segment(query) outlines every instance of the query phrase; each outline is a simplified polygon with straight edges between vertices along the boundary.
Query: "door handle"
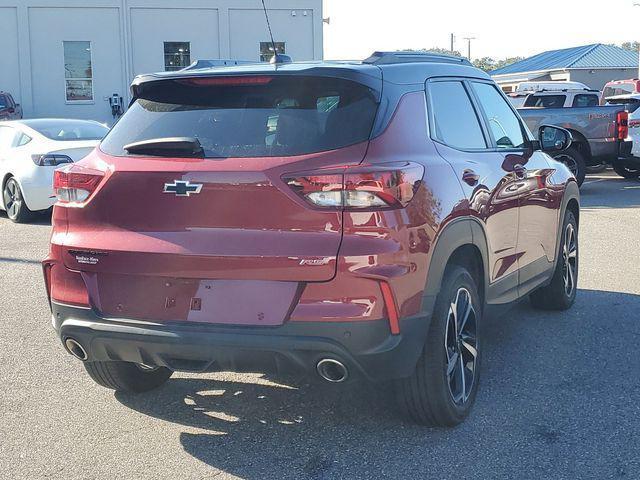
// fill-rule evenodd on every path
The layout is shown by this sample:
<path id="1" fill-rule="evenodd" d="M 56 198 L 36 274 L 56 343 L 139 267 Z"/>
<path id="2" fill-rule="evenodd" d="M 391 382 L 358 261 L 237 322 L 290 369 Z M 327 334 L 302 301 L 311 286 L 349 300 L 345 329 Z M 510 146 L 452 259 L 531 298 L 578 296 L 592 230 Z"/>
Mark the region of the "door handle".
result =
<path id="1" fill-rule="evenodd" d="M 469 169 L 465 169 L 462 175 L 462 180 L 466 183 L 471 186 L 475 186 L 478 182 L 480 178 L 480 175 L 476 174 L 473 170 Z"/>
<path id="2" fill-rule="evenodd" d="M 513 168 L 514 174 L 515 172 L 516 177 L 522 179 L 526 177 L 527 170 L 524 166 L 520 164 L 516 164 Z"/>

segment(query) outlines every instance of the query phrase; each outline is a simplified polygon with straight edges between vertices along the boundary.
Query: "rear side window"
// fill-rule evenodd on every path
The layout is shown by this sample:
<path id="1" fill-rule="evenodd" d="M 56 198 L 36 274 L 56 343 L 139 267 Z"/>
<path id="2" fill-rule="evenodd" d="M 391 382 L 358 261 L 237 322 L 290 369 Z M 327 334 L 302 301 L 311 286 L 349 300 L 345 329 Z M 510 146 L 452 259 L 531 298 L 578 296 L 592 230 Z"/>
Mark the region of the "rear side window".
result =
<path id="1" fill-rule="evenodd" d="M 213 77 L 158 81 L 143 86 L 136 100 L 103 141 L 100 148 L 106 153 L 117 156 L 127 156 L 124 146 L 140 141 L 172 137 L 197 137 L 207 158 L 291 156 L 335 149 L 365 141 L 369 138 L 377 109 L 378 97 L 376 92 L 356 82 L 337 78 L 300 76 L 264 76 Z"/>
<path id="2" fill-rule="evenodd" d="M 523 107 L 530 107 L 553 108 L 561 108 L 564 106 L 566 99 L 566 95 L 537 95 L 531 94 L 526 100 Z"/>
<path id="3" fill-rule="evenodd" d="M 16 146 L 19 147 L 23 146 L 29 143 L 32 139 L 32 138 L 27 135 L 23 133 L 21 133 L 16 143 Z"/>
<path id="4" fill-rule="evenodd" d="M 487 145 L 477 116 L 465 88 L 461 82 L 457 81 L 431 82 L 429 89 L 431 106 L 433 111 L 434 127 L 434 133 L 437 139 L 450 146 L 461 149 L 486 149 Z"/>
<path id="5" fill-rule="evenodd" d="M 572 107 L 588 107 L 597 106 L 599 103 L 599 98 L 597 95 L 587 94 L 579 94 L 574 97 Z"/>
<path id="6" fill-rule="evenodd" d="M 0 95 L 0 108 L 6 108 L 9 106 L 9 102 L 7 97 L 4 95 Z"/>
<path id="7" fill-rule="evenodd" d="M 526 141 L 520 121 L 508 103 L 493 85 L 484 83 L 474 82 L 472 84 L 485 115 L 489 127 L 498 148 L 510 149 L 517 148 L 524 148 Z"/>

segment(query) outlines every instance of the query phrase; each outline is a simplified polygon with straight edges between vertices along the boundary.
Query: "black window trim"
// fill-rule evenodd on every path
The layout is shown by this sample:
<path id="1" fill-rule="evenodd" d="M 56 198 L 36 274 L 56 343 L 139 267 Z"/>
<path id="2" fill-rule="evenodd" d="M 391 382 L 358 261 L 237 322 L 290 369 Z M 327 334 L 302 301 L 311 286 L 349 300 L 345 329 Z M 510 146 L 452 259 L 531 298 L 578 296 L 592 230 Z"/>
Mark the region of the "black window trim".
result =
<path id="1" fill-rule="evenodd" d="M 509 153 L 521 153 L 531 150 L 531 141 L 533 140 L 529 131 L 517 111 L 500 88 L 497 88 L 494 82 L 483 79 L 470 78 L 465 80 L 468 84 L 468 90 L 471 92 L 472 100 L 475 106 L 481 114 L 481 120 L 490 137 L 492 147 L 491 151 Z M 503 98 L 505 102 L 514 114 L 519 124 L 525 142 L 523 147 L 515 148 L 499 148 L 491 130 L 489 124 L 488 117 L 481 104 L 471 83 L 483 83 L 492 86 Z"/>
<path id="2" fill-rule="evenodd" d="M 595 106 L 599 105 L 599 97 L 597 94 L 591 93 L 576 93 L 573 97 L 571 105 L 571 107 L 580 108 L 589 108 L 589 106 L 581 107 L 576 105 L 576 100 L 580 97 L 594 97 L 596 98 L 596 102 Z"/>
<path id="3" fill-rule="evenodd" d="M 480 117 L 480 113 L 472 95 L 469 91 L 469 85 L 465 84 L 467 77 L 434 77 L 426 80 L 425 85 L 425 91 L 427 99 L 428 118 L 429 128 L 429 135 L 432 141 L 441 144 L 458 151 L 470 153 L 476 153 L 491 152 L 496 150 L 492 146 L 492 139 L 484 121 Z M 486 145 L 488 145 L 484 148 L 465 149 L 455 146 L 449 144 L 437 137 L 435 126 L 435 110 L 433 106 L 433 100 L 430 88 L 431 84 L 439 82 L 457 82 L 461 83 L 463 88 L 466 92 L 479 125 Z"/>

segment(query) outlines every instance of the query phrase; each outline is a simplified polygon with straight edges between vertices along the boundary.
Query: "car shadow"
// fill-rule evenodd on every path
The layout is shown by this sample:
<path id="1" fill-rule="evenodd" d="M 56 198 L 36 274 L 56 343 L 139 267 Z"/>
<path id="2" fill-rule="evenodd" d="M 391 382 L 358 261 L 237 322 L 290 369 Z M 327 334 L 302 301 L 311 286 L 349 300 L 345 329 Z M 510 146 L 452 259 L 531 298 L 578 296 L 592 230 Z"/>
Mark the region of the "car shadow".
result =
<path id="1" fill-rule="evenodd" d="M 595 416 L 598 422 L 616 421 L 626 412 L 613 409 L 621 389 L 637 389 L 640 385 L 635 372 L 639 365 L 633 354 L 639 332 L 633 335 L 611 333 L 614 318 L 616 331 L 639 330 L 633 312 L 640 310 L 640 295 L 580 289 L 575 307 L 566 312 L 545 312 L 535 310 L 525 301 L 502 316 L 484 319 L 483 380 L 473 412 L 462 425 L 454 429 L 427 428 L 412 424 L 396 414 L 392 384 L 353 383 L 341 386 L 253 374 L 178 375 L 161 388 L 143 395 L 115 394 L 117 400 L 132 410 L 184 427 L 178 438 L 185 452 L 216 469 L 246 479 L 280 478 L 428 478 L 415 472 L 433 472 L 433 478 L 448 478 L 452 473 L 461 478 L 473 477 L 476 471 L 492 471 L 497 476 L 519 476 L 523 463 L 500 464 L 486 452 L 512 450 L 516 438 L 523 458 L 539 458 L 541 448 L 553 448 L 553 458 L 571 458 L 582 443 L 592 444 L 581 435 L 597 435 L 589 424 Z M 613 351 L 628 352 L 629 362 L 611 359 Z M 575 381 L 590 394 L 588 405 L 575 389 Z M 592 454 L 601 459 L 607 448 L 620 448 L 613 445 Z M 627 401 L 619 408 L 634 410 Z"/>
<path id="2" fill-rule="evenodd" d="M 33 215 L 26 224 L 49 226 L 51 226 L 52 209 L 43 211 L 35 212 L 34 211 Z M 4 221 L 10 223 L 11 221 L 7 216 L 6 211 L 0 211 L 0 221 Z"/>

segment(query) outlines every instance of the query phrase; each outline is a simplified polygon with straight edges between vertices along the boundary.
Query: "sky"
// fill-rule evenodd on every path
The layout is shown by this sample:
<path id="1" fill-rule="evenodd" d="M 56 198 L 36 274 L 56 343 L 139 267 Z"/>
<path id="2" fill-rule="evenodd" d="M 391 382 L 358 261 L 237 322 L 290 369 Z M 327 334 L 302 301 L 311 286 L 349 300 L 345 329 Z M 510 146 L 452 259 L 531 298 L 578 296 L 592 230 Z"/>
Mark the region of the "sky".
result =
<path id="1" fill-rule="evenodd" d="M 640 23 L 640 7 L 633 7 L 634 0 L 582 0 L 475 0 L 323 0 L 323 18 L 330 17 L 330 24 L 324 24 L 324 59 L 364 59 L 376 50 L 416 49 L 438 47 L 449 48 L 451 32 L 456 35 L 455 48 L 466 56 L 467 44 L 463 37 L 476 37 L 471 46 L 472 58 L 489 56 L 497 59 L 516 56 L 530 56 L 543 51 L 596 43 L 620 43 L 627 41 L 640 40 L 640 29 L 631 28 Z"/>

